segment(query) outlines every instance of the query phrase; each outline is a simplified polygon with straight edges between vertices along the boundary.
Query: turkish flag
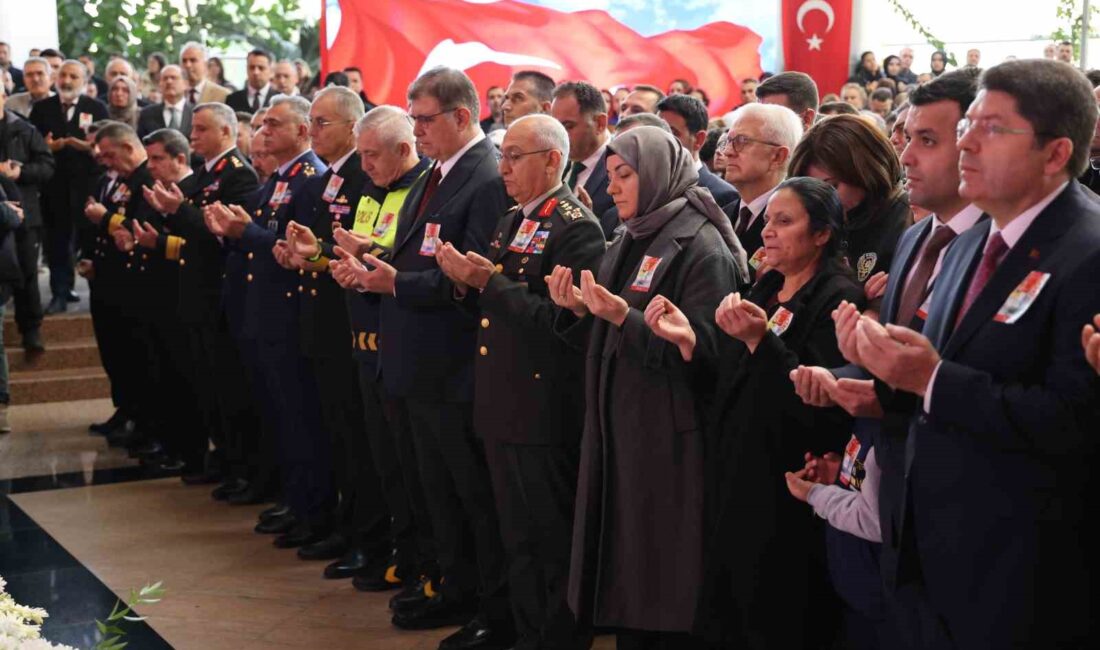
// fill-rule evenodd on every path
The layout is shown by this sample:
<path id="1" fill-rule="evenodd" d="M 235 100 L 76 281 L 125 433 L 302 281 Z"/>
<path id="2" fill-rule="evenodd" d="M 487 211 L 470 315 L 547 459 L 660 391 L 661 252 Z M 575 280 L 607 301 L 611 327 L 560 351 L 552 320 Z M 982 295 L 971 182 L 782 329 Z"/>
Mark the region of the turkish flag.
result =
<path id="1" fill-rule="evenodd" d="M 852 18 L 852 0 L 782 0 L 782 33 L 785 70 L 803 72 L 811 76 L 817 84 L 821 95 L 838 92 L 850 76 L 850 45 Z"/>
<path id="2" fill-rule="evenodd" d="M 622 84 L 651 84 L 663 89 L 675 78 L 682 78 L 707 91 L 711 114 L 721 114 L 740 104 L 740 80 L 760 76 L 759 48 L 762 38 L 749 29 L 726 22 L 713 22 L 691 31 L 675 30 L 646 38 L 600 10 L 567 13 L 514 0 L 472 3 L 461 0 L 340 0 L 341 18 L 333 46 L 321 53 L 325 71 L 357 66 L 364 71 L 364 90 L 372 102 L 406 106 L 406 87 L 425 69 L 439 64 L 464 69 L 483 95 L 490 85 L 505 86 L 514 70 L 538 69 L 558 81 L 586 80 L 603 89 Z M 331 19 L 323 22 L 323 30 L 333 28 Z"/>

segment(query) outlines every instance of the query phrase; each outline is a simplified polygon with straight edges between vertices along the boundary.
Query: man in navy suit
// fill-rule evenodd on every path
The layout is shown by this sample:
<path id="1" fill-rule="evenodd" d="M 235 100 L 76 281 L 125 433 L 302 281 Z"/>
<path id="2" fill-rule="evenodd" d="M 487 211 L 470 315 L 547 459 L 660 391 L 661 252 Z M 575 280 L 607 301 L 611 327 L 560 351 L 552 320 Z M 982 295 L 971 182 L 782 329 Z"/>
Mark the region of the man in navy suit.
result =
<path id="1" fill-rule="evenodd" d="M 921 335 L 909 328 L 840 313 L 837 339 L 854 345 L 863 366 L 898 395 L 885 408 L 900 410 L 905 431 L 886 434 L 904 438 L 903 483 L 899 497 L 897 584 L 917 586 L 902 617 L 903 637 L 922 648 L 1092 647 L 1098 641 L 1092 608 L 1094 552 L 1083 545 L 1096 452 L 1092 440 L 1100 426 L 1100 398 L 1096 375 L 1080 354 L 1081 326 L 1100 310 L 1100 209 L 1075 179 L 1084 170 L 1098 113 L 1091 86 L 1076 69 L 1046 60 L 1009 61 L 984 72 L 977 97 L 959 126 L 961 195 L 992 217 L 957 237 L 944 258 Z"/>
<path id="2" fill-rule="evenodd" d="M 505 580 L 503 548 L 484 453 L 472 426 L 474 354 L 488 354 L 476 346 L 478 318 L 454 306 L 454 286 L 437 265 L 435 255 L 444 242 L 486 257 L 497 219 L 510 207 L 499 172 L 494 148 L 478 125 L 479 101 L 475 87 L 462 71 L 440 67 L 426 72 L 409 87 L 408 98 L 417 142 L 423 153 L 436 161 L 431 171 L 416 182 L 398 214 L 398 229 L 390 263 L 367 254 L 363 257 L 372 270 L 359 280 L 365 290 L 382 295 L 379 346 L 381 375 L 386 389 L 399 403 L 395 427 L 413 437 L 441 573 L 419 588 L 403 591 L 391 601 L 395 614 L 392 622 L 403 629 L 425 629 L 465 623 L 464 627 L 443 642 L 441 648 L 506 647 L 514 640 Z"/>
<path id="3" fill-rule="evenodd" d="M 674 136 L 693 156 L 695 168 L 699 175 L 698 185 L 709 189 L 719 207 L 724 206 L 739 198 L 736 190 L 728 183 L 709 171 L 700 160 L 699 153 L 706 139 L 706 133 L 709 117 L 706 108 L 700 100 L 688 95 L 672 95 L 664 98 L 657 105 L 658 115 L 668 123 Z"/>
<path id="4" fill-rule="evenodd" d="M 551 115 L 565 127 L 570 139 L 570 163 L 566 176 L 567 185 L 579 196 L 581 187 L 591 200 L 591 211 L 600 220 L 606 239 L 611 240 L 615 229 L 619 224 L 616 213 L 608 213 L 615 203 L 607 192 L 608 176 L 606 167 L 607 145 L 610 140 L 610 135 L 607 130 L 607 106 L 600 90 L 591 84 L 582 81 L 561 83 L 554 91 L 554 100 L 551 106 Z"/>

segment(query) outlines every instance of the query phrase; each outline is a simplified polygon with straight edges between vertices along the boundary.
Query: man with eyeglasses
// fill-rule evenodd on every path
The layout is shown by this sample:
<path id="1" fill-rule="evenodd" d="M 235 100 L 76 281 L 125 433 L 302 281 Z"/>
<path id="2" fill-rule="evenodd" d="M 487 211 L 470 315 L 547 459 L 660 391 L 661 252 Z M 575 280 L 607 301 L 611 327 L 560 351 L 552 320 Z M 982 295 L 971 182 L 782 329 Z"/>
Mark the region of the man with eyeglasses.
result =
<path id="1" fill-rule="evenodd" d="M 574 622 L 566 598 L 583 412 L 575 406 L 583 401 L 584 349 L 571 347 L 552 331 L 556 311 L 546 281 L 557 266 L 573 269 L 573 283 L 578 283 L 581 270 L 595 271 L 606 247 L 599 222 L 560 179 L 569 157 L 569 136 L 561 124 L 549 115 L 530 115 L 513 122 L 505 135 L 499 169 L 509 195 L 517 204 L 500 218 L 487 255 L 463 254 L 447 243 L 435 254 L 443 271 L 455 285 L 462 305 L 480 310 L 475 376 L 474 423 L 485 446 L 507 557 L 511 599 L 519 647 L 576 647 Z"/>
<path id="2" fill-rule="evenodd" d="M 1061 63 L 1041 59 L 1005 62 L 982 73 L 978 94 L 958 128 L 960 194 L 991 217 L 956 237 L 944 258 L 921 335 L 906 327 L 881 325 L 841 305 L 838 340 L 853 341 L 863 367 L 912 406 L 897 413 L 898 437 L 905 440 L 903 488 L 898 519 L 897 581 L 920 585 L 927 596 L 909 606 L 902 637 L 925 647 L 1082 647 L 1095 644 L 1097 633 L 1092 607 L 1097 555 L 1080 533 L 1090 522 L 1100 414 L 1096 375 L 1081 353 L 1082 328 L 1100 309 L 1100 206 L 1074 179 L 1084 171 L 1097 118 L 1097 104 L 1090 84 L 1080 72 Z"/>
<path id="3" fill-rule="evenodd" d="M 725 138 L 723 153 L 725 160 L 725 179 L 739 192 L 739 198 L 724 206 L 723 211 L 729 216 L 738 237 L 749 258 L 750 283 L 755 281 L 757 272 L 764 262 L 762 233 L 765 223 L 765 212 L 769 198 L 777 185 L 786 178 L 790 155 L 802 135 L 802 124 L 797 114 L 783 106 L 761 103 L 753 103 L 744 106 L 733 113 L 733 123 Z"/>
<path id="4" fill-rule="evenodd" d="M 409 111 L 421 152 L 435 160 L 431 173 L 417 180 L 398 215 L 398 229 L 390 262 L 369 254 L 362 257 L 371 269 L 360 281 L 365 290 L 382 295 L 380 338 L 380 373 L 387 392 L 399 403 L 395 426 L 413 437 L 440 569 L 392 598 L 393 624 L 404 629 L 428 629 L 457 624 L 467 626 L 444 641 L 440 647 L 505 647 L 512 634 L 501 541 L 488 470 L 472 421 L 473 374 L 478 322 L 477 314 L 461 310 L 453 302 L 456 285 L 440 270 L 436 256 L 446 242 L 465 254 L 489 255 L 492 229 L 509 204 L 497 166 L 495 150 L 478 125 L 479 98 L 472 81 L 460 70 L 438 67 L 423 73 L 408 89 Z"/>
<path id="5" fill-rule="evenodd" d="M 267 151 L 279 166 L 261 189 L 250 209 L 216 203 L 206 209 L 205 222 L 212 233 L 225 239 L 228 248 L 236 253 L 226 260 L 226 310 L 239 309 L 235 317 L 243 320 L 240 338 L 254 343 L 254 351 L 244 352 L 255 360 L 261 386 L 258 407 L 266 416 L 276 439 L 271 441 L 280 471 L 283 494 L 289 512 L 267 512 L 255 529 L 258 534 L 277 534 L 273 544 L 279 548 L 294 548 L 319 535 L 327 534 L 330 514 L 335 496 L 331 480 L 331 448 L 320 422 L 320 405 L 313 369 L 301 353 L 297 270 L 291 270 L 285 237 L 287 226 L 292 220 L 302 221 L 313 209 L 313 197 L 306 189 L 310 179 L 328 170 L 311 148 L 309 102 L 301 97 L 276 96 L 263 119 L 263 137 Z"/>

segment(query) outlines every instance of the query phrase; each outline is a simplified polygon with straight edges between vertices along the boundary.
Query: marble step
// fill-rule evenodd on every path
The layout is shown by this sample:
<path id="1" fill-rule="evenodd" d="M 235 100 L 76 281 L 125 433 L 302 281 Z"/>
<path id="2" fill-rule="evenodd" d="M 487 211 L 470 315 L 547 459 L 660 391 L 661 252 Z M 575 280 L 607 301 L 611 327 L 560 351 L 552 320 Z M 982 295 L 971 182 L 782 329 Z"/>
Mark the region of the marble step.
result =
<path id="1" fill-rule="evenodd" d="M 91 316 L 88 312 L 48 316 L 44 319 L 40 330 L 47 349 L 53 343 L 65 343 L 94 338 Z M 9 316 L 3 319 L 3 339 L 5 347 L 10 351 L 20 346 L 21 338 L 16 322 Z M 9 305 L 8 313 L 12 311 Z"/>
<path id="2" fill-rule="evenodd" d="M 10 345 L 6 347 L 10 371 L 59 370 L 69 368 L 99 368 L 101 363 L 95 338 L 84 338 L 68 342 L 48 343 L 45 353 L 28 355 L 20 345 Z"/>
<path id="3" fill-rule="evenodd" d="M 27 404 L 49 402 L 59 402 L 108 397 L 110 393 L 110 384 L 105 372 L 101 367 L 78 367 L 51 370 L 14 371 L 10 373 L 9 386 L 12 404 Z"/>

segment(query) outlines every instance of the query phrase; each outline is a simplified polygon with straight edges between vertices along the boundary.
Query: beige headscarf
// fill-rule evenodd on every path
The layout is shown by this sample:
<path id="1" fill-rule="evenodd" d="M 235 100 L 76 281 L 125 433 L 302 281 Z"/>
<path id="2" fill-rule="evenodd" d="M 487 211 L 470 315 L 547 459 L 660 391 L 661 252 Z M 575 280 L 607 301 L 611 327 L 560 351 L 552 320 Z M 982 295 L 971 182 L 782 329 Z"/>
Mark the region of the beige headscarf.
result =
<path id="1" fill-rule="evenodd" d="M 698 185 L 698 176 L 692 156 L 672 135 L 657 127 L 643 126 L 634 128 L 615 138 L 608 146 L 609 152 L 620 156 L 639 176 L 638 210 L 635 216 L 623 222 L 627 230 L 634 239 L 645 238 L 659 231 L 688 204 L 703 214 L 718 230 L 740 267 L 745 267 L 746 255 L 727 216 L 716 203 L 709 190 Z"/>
<path id="2" fill-rule="evenodd" d="M 136 84 L 127 77 L 123 76 L 115 79 L 110 85 L 107 96 L 104 99 L 108 107 L 108 115 L 110 119 L 122 122 L 136 128 L 138 113 L 137 103 L 138 93 Z M 129 91 L 130 100 L 127 106 L 121 108 L 113 106 L 110 102 L 110 91 L 119 83 L 125 84 Z"/>

